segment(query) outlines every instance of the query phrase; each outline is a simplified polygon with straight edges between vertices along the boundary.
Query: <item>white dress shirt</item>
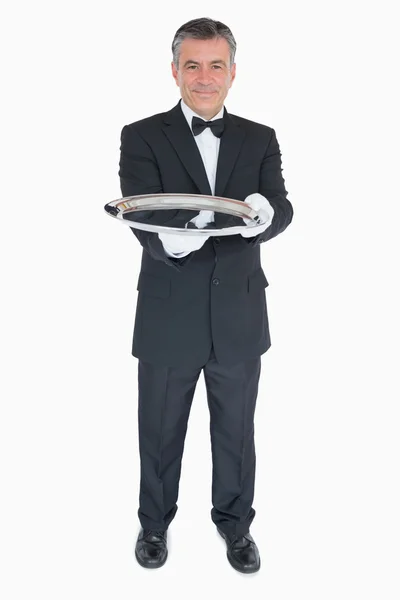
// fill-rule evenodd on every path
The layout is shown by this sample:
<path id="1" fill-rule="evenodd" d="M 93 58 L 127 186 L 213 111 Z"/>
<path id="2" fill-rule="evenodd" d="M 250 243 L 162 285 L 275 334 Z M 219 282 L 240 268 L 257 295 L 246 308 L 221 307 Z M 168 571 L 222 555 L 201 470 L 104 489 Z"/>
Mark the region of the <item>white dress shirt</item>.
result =
<path id="1" fill-rule="evenodd" d="M 215 195 L 215 188 L 217 165 L 220 143 L 220 138 L 214 135 L 209 127 L 206 127 L 203 132 L 194 137 L 196 143 L 202 158 L 205 169 L 210 186 L 212 195 Z M 191 220 L 199 227 L 204 227 L 205 224 L 214 221 L 214 212 L 209 210 L 202 210 L 197 217 Z M 205 120 L 189 108 L 182 99 L 181 104 L 182 111 L 186 119 L 191 130 L 192 118 L 196 116 Z M 224 108 L 222 107 L 218 114 L 213 117 L 210 121 L 223 118 Z M 199 221 L 203 221 L 201 225 Z"/>
<path id="2" fill-rule="evenodd" d="M 220 143 L 220 138 L 214 135 L 208 126 L 201 133 L 196 136 L 192 133 L 202 158 L 205 169 L 210 186 L 212 195 L 215 195 L 215 186 L 218 156 Z M 206 210 L 201 210 L 198 215 L 191 220 L 197 227 L 202 228 L 207 224 L 214 221 L 214 211 Z M 182 99 L 181 102 L 181 109 L 187 121 L 191 132 L 192 132 L 192 120 L 193 116 L 199 117 L 204 120 L 205 119 L 193 111 Z M 172 253 L 164 247 L 166 254 L 173 257 L 181 257 L 185 256 L 191 252 Z M 223 118 L 224 108 L 222 107 L 218 114 L 214 116 L 211 120 Z"/>

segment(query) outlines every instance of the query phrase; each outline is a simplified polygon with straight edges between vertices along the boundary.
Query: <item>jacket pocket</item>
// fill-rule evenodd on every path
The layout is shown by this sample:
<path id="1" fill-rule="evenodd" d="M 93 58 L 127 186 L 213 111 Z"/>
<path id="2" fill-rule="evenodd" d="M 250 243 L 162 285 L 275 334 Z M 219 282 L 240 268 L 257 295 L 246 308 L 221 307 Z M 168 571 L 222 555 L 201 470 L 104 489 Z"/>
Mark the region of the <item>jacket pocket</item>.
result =
<path id="1" fill-rule="evenodd" d="M 267 287 L 269 284 L 262 268 L 261 267 L 255 271 L 248 276 L 248 291 L 249 293 L 253 291 L 259 290 Z"/>
<path id="2" fill-rule="evenodd" d="M 145 272 L 140 272 L 137 287 L 138 291 L 147 295 L 160 298 L 167 298 L 170 296 L 171 288 L 171 283 L 169 279 L 162 278 L 154 276 Z"/>

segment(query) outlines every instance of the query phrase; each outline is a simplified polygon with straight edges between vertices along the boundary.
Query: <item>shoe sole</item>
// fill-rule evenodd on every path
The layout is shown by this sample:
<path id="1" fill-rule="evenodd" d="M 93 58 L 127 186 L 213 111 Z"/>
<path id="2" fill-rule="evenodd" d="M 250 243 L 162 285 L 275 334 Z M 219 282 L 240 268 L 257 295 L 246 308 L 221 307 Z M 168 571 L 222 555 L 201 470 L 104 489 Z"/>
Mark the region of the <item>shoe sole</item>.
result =
<path id="1" fill-rule="evenodd" d="M 259 564 L 257 568 L 249 570 L 250 569 L 240 569 L 237 565 L 232 562 L 228 552 L 227 553 L 227 558 L 231 566 L 237 571 L 243 574 L 251 574 L 255 573 L 259 571 L 261 566 L 261 559 L 259 560 Z M 218 533 L 219 533 L 226 543 L 228 543 L 225 534 L 217 528 Z"/>
<path id="2" fill-rule="evenodd" d="M 135 550 L 135 556 L 137 561 L 142 567 L 152 569 L 156 569 L 161 567 L 165 564 L 168 557 L 168 550 L 165 557 L 163 561 L 157 564 L 145 563 L 141 560 Z"/>

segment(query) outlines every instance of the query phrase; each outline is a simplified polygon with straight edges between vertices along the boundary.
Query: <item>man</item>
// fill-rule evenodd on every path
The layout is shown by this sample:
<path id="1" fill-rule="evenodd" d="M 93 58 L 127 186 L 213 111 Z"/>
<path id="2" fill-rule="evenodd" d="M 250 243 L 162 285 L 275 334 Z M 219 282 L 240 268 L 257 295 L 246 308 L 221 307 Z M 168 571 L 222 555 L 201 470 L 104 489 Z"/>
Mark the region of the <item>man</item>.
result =
<path id="1" fill-rule="evenodd" d="M 221 196 L 245 201 L 258 210 L 264 224 L 264 231 L 255 236 L 250 225 L 241 235 L 203 237 L 153 233 L 131 228 L 143 248 L 132 353 L 138 360 L 139 405 L 138 409 L 141 476 L 138 514 L 141 525 L 135 552 L 137 560 L 145 568 L 161 567 L 167 559 L 167 530 L 176 513 L 181 464 L 190 409 L 199 375 L 204 372 L 209 408 L 213 466 L 211 517 L 227 544 L 227 557 L 233 567 L 243 573 L 252 573 L 260 569 L 260 558 L 257 546 L 249 531 L 256 512 L 252 507 L 255 477 L 254 416 L 262 355 L 270 346 L 265 289 L 268 283 L 260 263 L 260 245 L 282 232 L 291 222 L 293 214 L 282 176 L 280 152 L 274 129 L 230 114 L 224 107 L 224 101 L 235 77 L 235 40 L 229 28 L 220 22 L 203 18 L 190 21 L 178 29 L 173 40 L 172 74 L 180 89 L 181 99 L 173 109 L 125 126 L 121 135 L 120 181 L 123 196 L 157 193 L 189 193 Z M 221 228 L 244 223 L 240 218 L 204 210 L 194 217 L 191 211 L 159 211 L 164 225 L 191 227 Z M 188 550 L 196 545 L 196 535 L 193 531 L 188 537 Z"/>

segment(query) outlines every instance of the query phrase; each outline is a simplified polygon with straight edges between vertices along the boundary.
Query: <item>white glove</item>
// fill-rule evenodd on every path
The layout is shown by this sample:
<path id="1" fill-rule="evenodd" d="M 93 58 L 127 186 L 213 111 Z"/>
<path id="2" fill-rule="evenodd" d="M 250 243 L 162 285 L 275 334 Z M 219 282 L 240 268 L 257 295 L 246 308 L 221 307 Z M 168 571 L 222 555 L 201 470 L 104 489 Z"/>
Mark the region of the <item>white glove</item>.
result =
<path id="1" fill-rule="evenodd" d="M 158 233 L 158 236 L 163 245 L 164 249 L 169 256 L 183 257 L 194 251 L 199 250 L 210 236 L 199 236 L 182 234 L 164 233 Z"/>
<path id="2" fill-rule="evenodd" d="M 204 228 L 208 223 L 213 222 L 214 222 L 214 213 L 213 211 L 205 210 L 201 210 L 196 217 L 192 218 L 189 222 L 191 222 L 195 224 L 197 228 Z"/>
<path id="3" fill-rule="evenodd" d="M 245 232 L 241 233 L 242 237 L 248 238 L 259 234 L 266 230 L 270 225 L 272 221 L 274 214 L 274 210 L 270 203 L 265 197 L 258 193 L 253 193 L 245 198 L 244 202 L 250 205 L 253 210 L 257 211 L 259 218 L 260 216 L 261 221 L 258 225 L 253 222 L 248 228 Z M 264 227 L 261 231 L 260 229 L 256 235 L 252 230 L 253 227 L 261 225 L 262 223 Z M 243 221 L 247 224 L 252 221 L 249 219 L 243 218 Z"/>

